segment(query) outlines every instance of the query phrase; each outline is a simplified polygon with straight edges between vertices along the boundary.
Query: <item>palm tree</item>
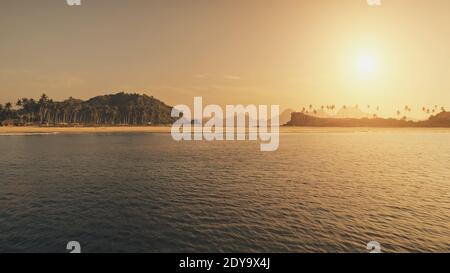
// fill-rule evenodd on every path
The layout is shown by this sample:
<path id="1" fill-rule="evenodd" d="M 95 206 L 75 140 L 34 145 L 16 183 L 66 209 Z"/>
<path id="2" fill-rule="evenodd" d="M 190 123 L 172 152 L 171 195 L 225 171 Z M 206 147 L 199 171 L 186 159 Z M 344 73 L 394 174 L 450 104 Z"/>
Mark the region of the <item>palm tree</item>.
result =
<path id="1" fill-rule="evenodd" d="M 25 123 L 24 122 L 24 114 L 23 103 L 21 99 L 19 99 L 18 101 L 17 99 L 16 105 L 20 110 L 18 112 L 18 117 L 21 124 Z"/>
<path id="2" fill-rule="evenodd" d="M 3 108 L 2 115 L 3 116 L 2 119 L 5 120 L 11 119 L 13 114 L 12 107 L 12 103 L 8 102 L 7 104 L 6 102 Z"/>
<path id="3" fill-rule="evenodd" d="M 39 108 L 39 112 L 40 124 L 43 124 L 46 118 L 48 109 L 48 105 L 49 101 L 48 102 L 48 97 L 45 93 L 43 94 L 42 94 L 38 102 Z"/>
<path id="4" fill-rule="evenodd" d="M 11 111 L 12 107 L 12 103 L 11 102 L 7 102 L 5 105 L 5 107 L 4 107 L 6 111 Z"/>

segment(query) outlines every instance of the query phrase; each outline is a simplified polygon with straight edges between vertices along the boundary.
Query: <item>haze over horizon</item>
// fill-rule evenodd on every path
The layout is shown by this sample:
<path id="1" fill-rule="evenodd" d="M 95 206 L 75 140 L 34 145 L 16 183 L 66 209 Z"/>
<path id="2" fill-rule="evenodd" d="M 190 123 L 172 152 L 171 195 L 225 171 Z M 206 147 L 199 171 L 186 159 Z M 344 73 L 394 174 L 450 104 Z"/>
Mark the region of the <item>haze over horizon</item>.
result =
<path id="1" fill-rule="evenodd" d="M 422 106 L 450 106 L 450 54 L 449 1 L 441 0 L 382 1 L 382 6 L 370 7 L 365 0 L 328 1 L 324 0 L 308 1 L 252 1 L 163 0 L 159 1 L 82 0 L 82 7 L 68 7 L 65 0 L 49 0 L 35 1 L 17 0 L 3 3 L 0 10 L 0 84 L 0 102 L 14 101 L 22 97 L 38 97 L 43 93 L 59 101 L 70 96 L 82 99 L 120 91 L 143 93 L 154 96 L 171 105 L 193 103 L 193 96 L 202 96 L 206 104 L 280 104 L 282 109 L 299 109 L 310 104 L 319 107 L 323 105 L 365 105 L 380 106 L 380 115 L 395 116 L 395 111 L 409 104 L 419 116 Z"/>

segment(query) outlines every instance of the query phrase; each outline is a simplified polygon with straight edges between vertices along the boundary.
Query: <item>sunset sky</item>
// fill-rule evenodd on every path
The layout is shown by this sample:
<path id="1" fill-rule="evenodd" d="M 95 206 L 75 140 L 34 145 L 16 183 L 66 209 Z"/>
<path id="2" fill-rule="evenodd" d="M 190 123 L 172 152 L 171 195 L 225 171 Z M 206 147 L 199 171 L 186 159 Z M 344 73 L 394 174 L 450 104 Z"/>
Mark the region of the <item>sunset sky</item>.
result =
<path id="1" fill-rule="evenodd" d="M 169 104 L 191 104 L 194 96 L 204 96 L 204 103 L 225 104 L 280 104 L 282 109 L 291 108 L 298 110 L 305 105 L 379 105 L 384 115 L 393 115 L 396 110 L 409 104 L 417 112 L 424 106 L 438 105 L 450 108 L 450 0 L 383 0 L 381 6 L 369 6 L 366 0 L 312 0 L 308 1 L 223 0 L 82 0 L 82 7 L 68 7 L 65 0 L 5 0 L 0 5 L 0 102 L 15 101 L 20 97 L 37 97 L 44 92 L 58 100 L 71 96 L 84 99 L 98 95 L 122 91 L 144 93 L 157 97 Z"/>

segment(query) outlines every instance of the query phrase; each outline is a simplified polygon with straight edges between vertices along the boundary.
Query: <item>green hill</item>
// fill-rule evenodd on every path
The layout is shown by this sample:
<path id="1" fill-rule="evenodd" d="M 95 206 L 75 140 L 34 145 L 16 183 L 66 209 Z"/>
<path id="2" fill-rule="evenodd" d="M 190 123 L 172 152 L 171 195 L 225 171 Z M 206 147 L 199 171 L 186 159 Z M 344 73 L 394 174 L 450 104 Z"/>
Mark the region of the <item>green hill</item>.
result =
<path id="1" fill-rule="evenodd" d="M 4 125 L 28 125 L 67 126 L 82 125 L 86 126 L 105 125 L 158 125 L 171 124 L 175 121 L 171 116 L 172 107 L 155 98 L 146 95 L 132 94 L 128 94 L 124 92 L 110 95 L 98 96 L 85 101 L 72 98 L 59 102 L 53 100 L 44 95 L 38 100 L 24 98 L 17 101 L 15 108 L 9 103 L 4 106 L 0 107 L 0 122 Z"/>

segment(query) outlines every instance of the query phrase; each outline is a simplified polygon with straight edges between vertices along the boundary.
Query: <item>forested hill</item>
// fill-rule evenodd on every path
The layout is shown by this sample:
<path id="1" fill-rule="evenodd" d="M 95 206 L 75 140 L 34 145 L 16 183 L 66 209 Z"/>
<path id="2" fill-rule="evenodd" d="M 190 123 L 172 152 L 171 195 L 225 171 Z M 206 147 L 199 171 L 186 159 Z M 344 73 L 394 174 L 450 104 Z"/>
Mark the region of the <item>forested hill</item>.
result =
<path id="1" fill-rule="evenodd" d="M 44 94 L 37 100 L 25 98 L 18 100 L 16 104 L 8 103 L 4 105 L 0 105 L 0 124 L 5 125 L 71 126 L 76 125 L 156 125 L 171 124 L 174 120 L 171 116 L 172 107 L 153 97 L 145 95 L 133 94 L 128 94 L 124 92 L 110 95 L 98 96 L 85 101 L 77 99 L 71 98 L 60 102 L 54 101 Z"/>

